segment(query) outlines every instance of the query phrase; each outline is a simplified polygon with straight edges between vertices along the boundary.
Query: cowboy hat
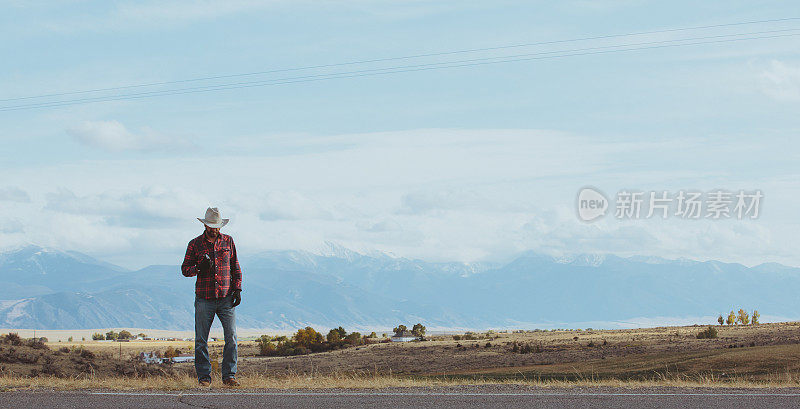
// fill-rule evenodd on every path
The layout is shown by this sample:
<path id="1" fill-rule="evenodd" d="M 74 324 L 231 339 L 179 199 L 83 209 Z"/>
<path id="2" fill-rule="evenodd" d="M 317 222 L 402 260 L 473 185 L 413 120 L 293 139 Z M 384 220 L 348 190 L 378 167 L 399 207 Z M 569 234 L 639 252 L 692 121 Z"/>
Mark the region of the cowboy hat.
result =
<path id="1" fill-rule="evenodd" d="M 223 219 L 220 216 L 219 210 L 215 207 L 213 208 L 209 207 L 206 211 L 204 219 L 199 218 L 197 219 L 207 226 L 213 228 L 220 228 L 226 225 L 230 221 L 227 218 Z"/>

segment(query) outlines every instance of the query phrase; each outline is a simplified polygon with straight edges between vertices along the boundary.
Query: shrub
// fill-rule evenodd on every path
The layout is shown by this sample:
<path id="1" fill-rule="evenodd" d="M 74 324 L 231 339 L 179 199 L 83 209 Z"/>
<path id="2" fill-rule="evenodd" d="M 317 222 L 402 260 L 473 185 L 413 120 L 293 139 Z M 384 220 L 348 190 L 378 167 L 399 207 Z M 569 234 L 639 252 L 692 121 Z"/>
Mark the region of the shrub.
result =
<path id="1" fill-rule="evenodd" d="M 696 337 L 699 339 L 708 339 L 717 338 L 718 334 L 717 330 L 716 328 L 712 326 L 708 326 L 707 329 L 702 331 L 698 333 Z"/>
<path id="2" fill-rule="evenodd" d="M 26 345 L 32 348 L 37 349 L 49 349 L 45 343 L 40 339 L 42 338 L 34 338 L 26 340 Z"/>
<path id="3" fill-rule="evenodd" d="M 463 338 L 459 335 L 453 335 L 453 340 L 459 341 Z"/>
<path id="4" fill-rule="evenodd" d="M 169 346 L 165 351 L 163 355 L 166 358 L 172 358 L 178 355 L 177 351 L 171 346 Z"/>
<path id="5" fill-rule="evenodd" d="M 18 346 L 22 344 L 22 340 L 19 336 L 18 333 L 9 333 L 4 337 L 3 342 L 9 344 L 16 346 Z"/>

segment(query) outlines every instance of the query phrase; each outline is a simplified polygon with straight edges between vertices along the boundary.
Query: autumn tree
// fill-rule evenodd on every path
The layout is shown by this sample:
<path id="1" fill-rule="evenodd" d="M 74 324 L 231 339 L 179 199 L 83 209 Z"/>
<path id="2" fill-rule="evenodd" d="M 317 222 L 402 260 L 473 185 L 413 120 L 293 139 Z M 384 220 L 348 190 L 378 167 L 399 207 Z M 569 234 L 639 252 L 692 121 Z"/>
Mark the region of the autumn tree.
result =
<path id="1" fill-rule="evenodd" d="M 725 322 L 723 317 L 721 313 L 718 317 L 717 322 L 718 320 L 719 325 L 723 325 L 724 323 Z"/>
<path id="2" fill-rule="evenodd" d="M 754 310 L 752 314 L 752 324 L 755 325 L 759 324 L 758 320 L 759 322 L 760 315 L 758 311 L 759 310 Z"/>
<path id="3" fill-rule="evenodd" d="M 119 334 L 112 330 L 105 334 L 105 339 L 108 340 L 115 340 L 117 339 Z"/>
<path id="4" fill-rule="evenodd" d="M 743 309 L 739 309 L 737 319 L 740 324 L 745 325 L 749 324 L 750 320 L 748 312 Z"/>
<path id="5" fill-rule="evenodd" d="M 295 342 L 300 346 L 308 348 L 313 344 L 317 344 L 323 342 L 324 337 L 310 326 L 303 329 L 298 330 L 294 337 Z"/>
<path id="6" fill-rule="evenodd" d="M 118 339 L 132 339 L 133 337 L 132 333 L 126 330 L 122 330 L 118 335 Z"/>
<path id="7" fill-rule="evenodd" d="M 92 335 L 92 339 L 95 340 L 104 340 L 105 338 L 104 334 L 100 333 L 95 333 Z"/>
<path id="8" fill-rule="evenodd" d="M 275 350 L 275 345 L 271 342 L 272 338 L 267 335 L 262 335 L 256 339 L 256 343 L 259 348 L 259 354 L 263 356 L 268 356 L 274 354 Z"/>
<path id="9" fill-rule="evenodd" d="M 733 310 L 731 310 L 726 320 L 726 324 L 729 325 L 734 325 L 736 321 L 736 315 Z"/>
<path id="10" fill-rule="evenodd" d="M 341 340 L 341 336 L 338 330 L 336 329 L 331 329 L 327 335 L 326 338 L 328 342 L 337 342 Z"/>

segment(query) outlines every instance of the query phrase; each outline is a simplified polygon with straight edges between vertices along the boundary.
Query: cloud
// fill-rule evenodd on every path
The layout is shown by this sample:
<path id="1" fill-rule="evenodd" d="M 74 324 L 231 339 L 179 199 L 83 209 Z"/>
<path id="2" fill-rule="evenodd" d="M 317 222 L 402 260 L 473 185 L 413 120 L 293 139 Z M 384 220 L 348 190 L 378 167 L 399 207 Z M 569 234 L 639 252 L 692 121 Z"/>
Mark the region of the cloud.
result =
<path id="1" fill-rule="evenodd" d="M 7 234 L 20 233 L 24 233 L 24 227 L 22 223 L 17 219 L 8 219 L 0 222 L 0 233 Z"/>
<path id="2" fill-rule="evenodd" d="M 326 209 L 317 202 L 310 198 L 296 191 L 273 191 L 268 193 L 259 203 L 261 210 L 258 216 L 263 220 L 267 221 L 288 220 L 319 219 L 333 219 L 334 215 L 330 210 Z"/>
<path id="3" fill-rule="evenodd" d="M 785 173 L 789 166 L 750 167 L 752 151 L 771 156 L 773 164 L 791 163 L 793 151 L 768 142 L 762 150 L 746 149 L 742 140 L 734 141 L 735 149 L 701 139 L 653 140 L 620 137 L 592 138 L 529 130 L 424 130 L 372 134 L 321 136 L 308 142 L 309 149 L 262 156 L 255 146 L 251 155 L 219 156 L 220 170 L 196 176 L 208 159 L 200 157 L 85 160 L 30 169 L 9 168 L 4 176 L 23 185 L 43 206 L 16 205 L 13 216 L 21 219 L 28 239 L 61 247 L 65 244 L 101 257 L 106 250 L 115 252 L 116 261 L 134 267 L 139 260 L 123 260 L 139 253 L 170 260 L 181 255 L 187 241 L 201 227 L 194 217 L 202 216 L 206 206 L 218 206 L 232 221 L 227 227 L 245 254 L 275 248 L 310 249 L 328 239 L 365 249 L 379 249 L 403 256 L 426 259 L 471 261 L 508 256 L 529 249 L 553 253 L 602 252 L 718 259 L 745 262 L 777 261 L 796 265 L 797 256 L 787 250 L 795 220 L 791 205 L 796 195 L 796 175 Z M 575 216 L 575 194 L 587 182 L 610 194 L 624 187 L 647 190 L 693 188 L 760 188 L 771 193 L 771 205 L 757 221 L 733 223 L 691 223 L 683 220 L 620 222 L 613 219 L 587 225 Z M 730 163 L 749 165 L 735 176 Z M 267 139 L 261 149 L 270 152 L 275 145 Z M 0 235 L 0 244 L 19 235 Z M 335 144 L 338 149 L 315 149 Z"/>
<path id="4" fill-rule="evenodd" d="M 27 192 L 17 187 L 10 186 L 8 187 L 0 188 L 0 201 L 6 201 L 22 203 L 27 203 L 31 202 L 30 197 Z"/>
<path id="5" fill-rule="evenodd" d="M 198 207 L 195 203 L 205 203 L 200 199 L 191 200 L 192 195 L 177 189 L 167 189 L 160 187 L 146 187 L 137 192 L 122 194 L 105 193 L 83 196 L 78 196 L 69 189 L 61 188 L 55 192 L 47 193 L 45 209 L 58 212 L 84 216 L 97 216 L 106 224 L 112 226 L 146 229 L 155 229 L 175 227 L 192 220 L 193 210 Z"/>
<path id="6" fill-rule="evenodd" d="M 398 232 L 403 230 L 402 226 L 398 221 L 393 218 L 385 218 L 381 220 L 376 222 L 368 220 L 361 220 L 357 221 L 355 225 L 359 230 L 372 233 L 377 233 Z"/>
<path id="7" fill-rule="evenodd" d="M 144 128 L 135 133 L 129 130 L 118 121 L 87 121 L 78 126 L 67 130 L 68 134 L 81 144 L 111 152 L 133 151 L 140 152 L 151 152 L 162 151 L 171 152 L 191 150 L 197 150 L 196 146 L 181 138 L 164 135 L 155 132 L 149 128 Z"/>
<path id="8" fill-rule="evenodd" d="M 761 71 L 758 76 L 763 93 L 777 100 L 795 102 L 800 100 L 800 64 L 791 64 L 776 60 L 772 60 L 767 68 Z"/>

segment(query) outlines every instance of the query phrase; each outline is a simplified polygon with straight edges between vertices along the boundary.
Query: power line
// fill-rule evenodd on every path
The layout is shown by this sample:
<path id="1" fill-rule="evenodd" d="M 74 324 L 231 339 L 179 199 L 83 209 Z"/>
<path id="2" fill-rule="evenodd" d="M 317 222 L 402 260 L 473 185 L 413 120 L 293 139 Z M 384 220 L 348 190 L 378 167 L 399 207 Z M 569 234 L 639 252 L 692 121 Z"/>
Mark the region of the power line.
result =
<path id="1" fill-rule="evenodd" d="M 253 72 L 222 75 L 132 85 L 65 92 L 1 99 L 0 102 L 16 101 L 20 100 L 111 91 L 183 83 L 268 74 L 295 71 L 382 62 L 468 53 L 534 46 L 614 38 L 705 29 L 757 24 L 782 22 L 800 20 L 800 17 L 789 17 L 785 18 L 739 22 L 658 30 L 596 36 L 559 40 L 525 43 L 491 47 L 467 49 L 432 53 L 352 61 L 339 63 L 315 65 Z"/>
<path id="2" fill-rule="evenodd" d="M 495 61 L 484 61 L 466 60 L 408 66 L 392 67 L 378 69 L 286 78 L 264 81 L 214 85 L 210 86 L 146 92 L 142 93 L 48 102 L 24 105 L 0 107 L 0 112 L 83 104 L 95 102 L 130 100 L 162 96 L 179 95 L 195 93 L 288 84 L 336 79 L 361 77 L 438 69 L 464 67 L 511 62 L 558 58 L 612 53 L 619 52 L 718 43 L 795 36 L 799 33 L 765 36 L 737 38 L 728 38 L 720 40 L 685 43 L 653 45 L 642 47 L 633 47 L 617 49 L 574 52 L 576 50 L 564 50 L 555 55 L 540 55 L 544 53 L 524 54 L 502 57 L 490 57 Z M 692 39 L 670 40 L 673 41 L 686 41 Z M 615 47 L 625 47 L 630 45 L 619 45 Z"/>

